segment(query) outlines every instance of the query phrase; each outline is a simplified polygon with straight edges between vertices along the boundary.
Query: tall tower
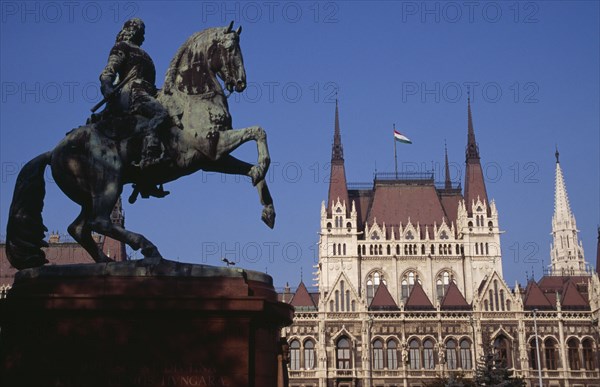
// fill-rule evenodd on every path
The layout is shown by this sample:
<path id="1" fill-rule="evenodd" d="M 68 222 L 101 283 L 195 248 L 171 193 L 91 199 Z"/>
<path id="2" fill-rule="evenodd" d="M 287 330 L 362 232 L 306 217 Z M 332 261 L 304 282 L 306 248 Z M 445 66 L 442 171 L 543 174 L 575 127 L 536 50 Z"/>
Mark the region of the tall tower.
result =
<path id="1" fill-rule="evenodd" d="M 327 203 L 322 202 L 321 211 L 321 221 L 318 281 L 323 301 L 326 293 L 330 292 L 342 273 L 346 277 L 346 285 L 351 279 L 358 284 L 359 261 L 356 254 L 357 248 L 357 212 L 354 203 L 350 203 L 345 171 L 343 151 L 340 129 L 338 104 L 336 99 L 334 131 L 331 160 L 331 171 Z"/>
<path id="2" fill-rule="evenodd" d="M 583 275 L 587 274 L 582 243 L 578 239 L 578 232 L 574 215 L 571 211 L 563 175 L 559 160 L 559 153 L 557 148 L 555 155 L 556 159 L 555 196 L 554 214 L 552 220 L 552 231 L 553 241 L 551 245 L 551 263 L 553 275 Z"/>
<path id="3" fill-rule="evenodd" d="M 497 209 L 494 201 L 489 202 L 480 159 L 479 149 L 475 138 L 475 134 L 471 110 L 470 99 L 468 97 L 468 135 L 466 151 L 466 163 L 464 201 L 459 204 L 458 208 L 457 225 L 465 243 L 465 265 L 470 268 L 470 278 L 467 274 L 469 282 L 478 286 L 484 278 L 489 277 L 494 271 L 502 277 L 502 269 L 499 222 Z M 466 293 L 467 299 L 475 293 L 475 288 L 471 289 L 467 288 Z"/>
<path id="4" fill-rule="evenodd" d="M 343 147 L 341 137 L 339 119 L 339 111 L 337 99 L 336 100 L 334 131 L 334 136 L 332 149 L 330 183 L 329 189 L 327 207 L 331 214 L 332 204 L 338 200 L 342 203 L 349 207 L 350 203 L 349 204 L 347 185 L 344 163 Z"/>
<path id="5" fill-rule="evenodd" d="M 478 145 L 475 138 L 470 102 L 470 96 L 468 99 L 468 138 L 466 150 L 466 162 L 465 185 L 465 199 L 467 211 L 469 215 L 473 215 L 473 204 L 479 200 L 487 207 L 487 215 L 490 216 L 490 210 L 485 183 L 481 166 Z"/>

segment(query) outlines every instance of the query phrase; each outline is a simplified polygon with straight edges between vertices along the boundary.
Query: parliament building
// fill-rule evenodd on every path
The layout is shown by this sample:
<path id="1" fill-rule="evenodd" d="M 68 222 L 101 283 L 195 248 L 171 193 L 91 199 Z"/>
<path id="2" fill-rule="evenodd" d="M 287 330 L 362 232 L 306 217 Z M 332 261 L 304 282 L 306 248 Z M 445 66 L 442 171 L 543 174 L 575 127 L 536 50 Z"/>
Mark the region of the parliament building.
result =
<path id="1" fill-rule="evenodd" d="M 557 152 L 556 156 L 555 205 L 552 226 L 551 268 L 541 279 L 512 287 L 503 279 L 499 208 L 487 192 L 469 101 L 468 107 L 466 159 L 464 189 L 450 181 L 447 152 L 445 166 L 445 182 L 438 184 L 431 173 L 376 173 L 373 184 L 347 184 L 338 110 L 336 105 L 329 192 L 320 209 L 319 260 L 316 269 L 318 291 L 310 292 L 302 281 L 293 293 L 288 286 L 280 297 L 295 307 L 294 323 L 281 331 L 290 347 L 289 379 L 291 387 L 409 387 L 424 386 L 438 378 L 456 374 L 472 379 L 482 356 L 491 354 L 530 386 L 542 386 L 600 387 L 599 350 L 600 278 L 585 261 Z"/>

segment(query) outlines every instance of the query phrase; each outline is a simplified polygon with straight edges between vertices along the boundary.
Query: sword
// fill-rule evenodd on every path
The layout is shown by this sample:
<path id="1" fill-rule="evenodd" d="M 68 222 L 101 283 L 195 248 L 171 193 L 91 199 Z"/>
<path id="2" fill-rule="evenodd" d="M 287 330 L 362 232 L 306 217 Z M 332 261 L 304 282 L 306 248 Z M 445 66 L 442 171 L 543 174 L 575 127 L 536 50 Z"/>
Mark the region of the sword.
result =
<path id="1" fill-rule="evenodd" d="M 103 105 L 109 101 L 118 91 L 123 88 L 126 83 L 132 79 L 133 79 L 136 74 L 135 70 L 134 72 L 132 72 L 114 87 L 113 91 L 99 102 L 91 108 L 91 112 L 94 113 Z"/>

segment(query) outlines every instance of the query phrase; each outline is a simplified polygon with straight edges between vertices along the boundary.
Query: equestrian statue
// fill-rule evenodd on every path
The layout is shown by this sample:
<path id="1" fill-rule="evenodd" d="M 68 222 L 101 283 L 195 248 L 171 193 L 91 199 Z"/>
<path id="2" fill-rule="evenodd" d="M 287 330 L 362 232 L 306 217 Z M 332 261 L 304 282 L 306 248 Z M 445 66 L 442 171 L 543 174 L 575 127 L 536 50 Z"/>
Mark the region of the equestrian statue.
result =
<path id="1" fill-rule="evenodd" d="M 6 236 L 7 258 L 18 270 L 41 266 L 48 262 L 42 249 L 46 246 L 42 212 L 45 193 L 44 172 L 49 164 L 55 183 L 72 200 L 81 206 L 81 212 L 68 228 L 70 234 L 98 263 L 111 261 L 94 240 L 92 232 L 99 233 L 125 243 L 135 250 L 141 249 L 145 262 L 153 265 L 163 259 L 155 245 L 142 235 L 128 230 L 111 222 L 110 215 L 126 184 L 132 184 L 133 192 L 128 200 L 133 203 L 139 197 L 163 197 L 169 193 L 162 188 L 164 184 L 200 170 L 249 176 L 263 206 L 262 219 L 271 229 L 275 225 L 275 212 L 272 199 L 265 178 L 270 162 L 266 133 L 260 126 L 233 130 L 226 94 L 219 79 L 229 94 L 243 91 L 246 86 L 246 76 L 239 41 L 242 27 L 233 30 L 233 22 L 226 27 L 210 28 L 192 35 L 178 50 L 170 64 L 161 91 L 155 88 L 155 69 L 151 58 L 140 46 L 144 40 L 145 26 L 139 18 L 127 20 L 117 36 L 106 66 L 100 76 L 101 89 L 104 99 L 93 111 L 106 101 L 107 106 L 101 113 L 93 114 L 86 124 L 70 131 L 55 148 L 34 158 L 23 167 L 18 176 L 9 213 Z M 242 144 L 251 140 L 257 143 L 258 160 L 255 165 L 237 159 L 230 154 Z"/>

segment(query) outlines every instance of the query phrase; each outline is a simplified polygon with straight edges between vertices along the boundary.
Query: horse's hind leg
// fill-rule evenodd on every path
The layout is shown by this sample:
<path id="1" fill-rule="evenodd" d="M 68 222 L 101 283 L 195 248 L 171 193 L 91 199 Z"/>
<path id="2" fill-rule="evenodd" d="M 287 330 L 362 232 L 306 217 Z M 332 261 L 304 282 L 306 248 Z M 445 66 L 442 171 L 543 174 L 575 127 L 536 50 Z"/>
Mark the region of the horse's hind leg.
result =
<path id="1" fill-rule="evenodd" d="M 113 260 L 106 256 L 93 238 L 91 233 L 92 231 L 88 223 L 86 209 L 82 206 L 82 211 L 74 221 L 68 228 L 68 231 L 73 238 L 88 252 L 95 262 L 108 262 Z"/>
<path id="2" fill-rule="evenodd" d="M 109 194 L 97 197 L 92 200 L 92 210 L 89 224 L 91 229 L 96 232 L 112 238 L 121 242 L 128 244 L 132 249 L 136 250 L 140 249 L 145 258 L 152 258 L 154 263 L 158 263 L 162 258 L 156 246 L 142 235 L 129 231 L 118 225 L 113 223 L 110 219 L 110 215 L 118 197 L 118 193 L 113 194 Z"/>

